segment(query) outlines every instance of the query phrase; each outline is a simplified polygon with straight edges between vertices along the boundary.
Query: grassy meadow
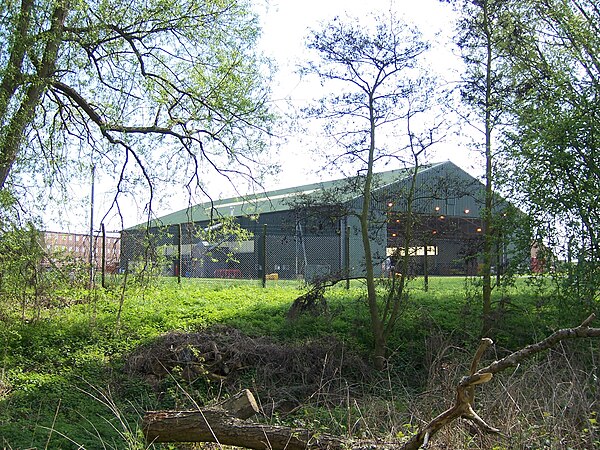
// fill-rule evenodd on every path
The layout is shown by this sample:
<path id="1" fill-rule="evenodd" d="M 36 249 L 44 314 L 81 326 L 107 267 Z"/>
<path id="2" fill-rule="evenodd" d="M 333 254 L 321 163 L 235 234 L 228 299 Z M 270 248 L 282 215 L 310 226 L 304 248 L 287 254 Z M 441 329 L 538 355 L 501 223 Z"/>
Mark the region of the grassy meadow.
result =
<path id="1" fill-rule="evenodd" d="M 291 411 L 274 407 L 260 420 L 309 427 L 343 435 L 403 437 L 449 405 L 455 383 L 464 374 L 479 340 L 480 318 L 478 279 L 433 277 L 426 293 L 422 279 L 414 279 L 400 320 L 389 343 L 390 357 L 386 373 L 371 371 L 368 354 L 371 343 L 368 312 L 362 285 L 354 281 L 349 291 L 338 285 L 326 292 L 327 307 L 316 314 L 306 314 L 291 322 L 285 317 L 290 306 L 306 290 L 298 282 L 284 281 L 270 282 L 264 290 L 256 281 L 181 280 L 161 279 L 148 286 L 130 285 L 124 293 L 117 279 L 107 288 L 91 291 L 66 290 L 60 298 L 29 311 L 4 306 L 0 313 L 0 449 L 104 449 L 193 448 L 144 444 L 139 425 L 145 410 L 180 408 L 187 409 L 209 404 L 242 388 L 250 388 L 266 403 L 276 403 L 277 398 L 295 402 Z M 477 398 L 480 412 L 511 437 L 489 438 L 473 434 L 463 425 L 447 431 L 440 438 L 448 448 L 600 448 L 600 434 L 595 417 L 600 409 L 599 367 L 600 355 L 598 342 L 567 343 L 525 367 L 520 367 L 483 389 Z M 496 321 L 495 346 L 487 358 L 495 358 L 545 336 L 558 328 L 576 326 L 587 314 L 569 302 L 553 298 L 551 286 L 541 280 L 521 278 L 508 287 L 495 289 Z M 149 355 L 170 351 L 168 342 L 188 342 L 190 338 L 211 339 L 241 361 L 234 372 L 212 377 L 205 371 L 192 377 L 176 363 L 158 376 L 147 371 Z M 254 353 L 254 359 L 241 354 Z"/>

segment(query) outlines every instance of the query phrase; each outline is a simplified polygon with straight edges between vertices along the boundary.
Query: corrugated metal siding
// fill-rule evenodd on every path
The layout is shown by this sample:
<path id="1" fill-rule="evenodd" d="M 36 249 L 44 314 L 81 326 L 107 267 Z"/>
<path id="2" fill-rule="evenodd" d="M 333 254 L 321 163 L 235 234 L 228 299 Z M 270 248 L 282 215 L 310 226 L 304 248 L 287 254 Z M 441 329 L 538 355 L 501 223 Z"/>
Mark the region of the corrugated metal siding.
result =
<path id="1" fill-rule="evenodd" d="M 348 178 L 304 185 L 292 188 L 275 190 L 243 197 L 228 198 L 200 204 L 159 217 L 150 223 L 150 227 L 182 223 L 207 221 L 211 219 L 211 216 L 218 217 L 219 215 L 240 217 L 290 210 L 294 199 L 298 199 L 305 195 L 317 194 L 321 192 L 331 191 L 335 192 L 340 202 L 349 202 L 360 197 L 360 178 Z M 390 184 L 407 176 L 409 169 L 398 169 L 375 174 L 374 181 L 374 188 Z M 143 223 L 130 228 L 145 228 L 147 224 Z"/>
<path id="2" fill-rule="evenodd" d="M 361 178 L 301 186 L 297 188 L 274 191 L 249 199 L 228 199 L 210 204 L 199 205 L 167 215 L 156 221 L 154 225 L 161 223 L 167 226 L 153 228 L 150 233 L 155 247 L 177 244 L 177 224 L 183 223 L 182 244 L 187 245 L 199 240 L 191 230 L 208 226 L 211 205 L 223 216 L 234 216 L 243 228 L 254 233 L 254 246 L 257 250 L 263 224 L 268 224 L 269 248 L 276 248 L 279 253 L 273 256 L 273 268 L 269 264 L 268 271 L 278 271 L 283 276 L 291 276 L 298 264 L 299 232 L 296 226 L 299 220 L 302 225 L 302 259 L 314 265 L 327 266 L 332 270 L 338 270 L 342 259 L 340 217 L 330 218 L 324 210 L 312 217 L 301 217 L 302 210 L 295 210 L 291 202 L 294 197 L 309 192 L 321 192 L 328 189 L 333 193 L 329 198 L 346 201 L 346 209 L 360 210 L 362 197 L 357 195 L 352 183 L 360 185 Z M 445 259 L 445 270 L 449 271 L 464 251 L 465 236 L 477 236 L 477 222 L 480 216 L 484 187 L 480 182 L 450 162 L 422 166 L 417 173 L 416 193 L 412 211 L 422 217 L 422 227 L 426 227 L 439 247 L 439 254 L 430 259 L 441 263 Z M 375 176 L 371 215 L 373 263 L 378 265 L 385 259 L 391 233 L 390 217 L 407 212 L 407 192 L 410 185 L 411 168 L 386 172 Z M 349 216 L 344 222 L 351 226 L 351 273 L 360 276 L 364 270 L 364 253 L 357 219 Z M 148 236 L 143 229 L 135 227 L 124 232 L 124 245 L 135 254 L 141 254 L 143 245 Z M 256 255 L 244 254 L 238 258 L 249 267 L 255 267 Z M 424 228 L 420 232 L 416 245 L 424 245 Z M 447 224 L 458 223 L 451 232 L 449 226 L 435 225 L 436 220 Z"/>
<path id="3" fill-rule="evenodd" d="M 483 185 L 477 180 L 463 171 L 452 163 L 448 162 L 420 170 L 416 177 L 416 189 L 412 201 L 412 212 L 420 214 L 443 215 L 459 217 L 478 217 L 480 214 Z M 407 212 L 411 181 L 410 177 L 384 187 L 374 193 L 375 203 L 379 209 L 397 212 Z"/>

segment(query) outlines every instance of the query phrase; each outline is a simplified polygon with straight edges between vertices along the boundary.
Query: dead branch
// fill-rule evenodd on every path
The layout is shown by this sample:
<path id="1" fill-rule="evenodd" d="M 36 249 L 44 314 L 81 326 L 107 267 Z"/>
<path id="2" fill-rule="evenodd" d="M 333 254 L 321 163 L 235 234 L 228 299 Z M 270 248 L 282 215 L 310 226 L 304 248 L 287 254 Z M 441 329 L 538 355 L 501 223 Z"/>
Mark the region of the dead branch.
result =
<path id="1" fill-rule="evenodd" d="M 595 318 L 595 314 L 591 314 L 582 324 L 575 328 L 561 329 L 539 342 L 528 346 L 492 363 L 473 374 L 473 377 L 483 373 L 489 373 L 494 374 L 514 366 L 536 354 L 546 350 L 554 346 L 564 339 L 585 338 L 600 337 L 600 328 L 590 328 L 589 325 Z M 460 383 L 470 383 L 469 376 Z"/>
<path id="2" fill-rule="evenodd" d="M 344 449 L 358 450 L 372 448 L 385 449 L 416 450 L 427 447 L 431 440 L 438 431 L 458 418 L 464 418 L 470 421 L 484 432 L 500 434 L 499 430 L 487 424 L 474 410 L 474 391 L 476 385 L 489 382 L 494 375 L 556 345 L 564 339 L 600 337 L 600 328 L 590 328 L 589 324 L 596 318 L 592 313 L 579 327 L 559 330 L 540 342 L 530 345 L 484 367 L 477 370 L 480 361 L 487 348 L 494 343 L 490 338 L 483 338 L 473 358 L 469 375 L 464 377 L 457 385 L 454 404 L 427 424 L 406 443 L 384 443 L 373 441 L 358 441 L 303 429 L 244 422 L 235 416 L 235 410 L 242 410 L 248 412 L 248 408 L 238 406 L 253 401 L 252 394 L 248 391 L 238 395 L 234 404 L 239 405 L 232 411 L 224 410 L 228 407 L 224 403 L 220 407 L 203 409 L 199 411 L 163 411 L 146 413 L 143 422 L 143 430 L 148 442 L 211 442 L 253 449 L 292 450 L 315 449 L 339 450 Z M 250 411 L 257 411 L 250 405 Z"/>
<path id="3" fill-rule="evenodd" d="M 322 285 L 317 285 L 317 286 L 295 299 L 288 311 L 286 315 L 287 320 L 294 321 L 298 319 L 300 315 L 307 313 L 317 315 L 326 309 L 327 305 L 324 297 L 325 289 Z"/>
<path id="4" fill-rule="evenodd" d="M 469 420 L 486 433 L 500 433 L 500 430 L 490 426 L 473 410 L 474 400 L 474 386 L 485 383 L 491 380 L 494 374 L 514 366 L 536 354 L 551 348 L 564 339 L 600 337 L 600 328 L 590 328 L 589 324 L 596 318 L 592 313 L 579 327 L 559 330 L 538 343 L 532 344 L 505 357 L 481 369 L 476 370 L 483 353 L 493 342 L 488 337 L 482 340 L 472 362 L 469 376 L 464 377 L 459 383 L 456 389 L 456 397 L 454 405 L 439 415 L 431 421 L 407 442 L 401 449 L 406 450 L 416 450 L 422 447 L 426 448 L 430 440 L 440 429 L 461 417 Z"/>

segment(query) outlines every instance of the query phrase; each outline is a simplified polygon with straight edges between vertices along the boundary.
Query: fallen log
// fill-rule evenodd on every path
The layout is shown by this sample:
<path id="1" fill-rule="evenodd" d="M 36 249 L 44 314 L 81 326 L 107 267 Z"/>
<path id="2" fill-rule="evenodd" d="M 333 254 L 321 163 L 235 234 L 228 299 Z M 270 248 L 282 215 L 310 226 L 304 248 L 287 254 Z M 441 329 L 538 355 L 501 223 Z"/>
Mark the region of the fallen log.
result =
<path id="1" fill-rule="evenodd" d="M 214 407 L 188 411 L 148 411 L 143 418 L 142 427 L 146 440 L 151 443 L 172 442 L 216 442 L 222 445 L 230 445 L 252 449 L 263 450 L 267 449 L 280 450 L 326 449 L 331 450 L 353 449 L 357 450 L 374 448 L 383 449 L 397 447 L 393 445 L 371 441 L 351 444 L 348 440 L 340 437 L 304 429 L 268 425 L 243 421 L 260 411 L 250 390 L 244 390 Z"/>
<path id="2" fill-rule="evenodd" d="M 217 436 L 212 435 L 213 426 L 218 428 L 230 420 L 244 420 L 258 413 L 259 409 L 253 394 L 246 389 L 227 399 L 213 407 L 189 411 L 150 411 L 145 414 L 142 425 L 146 438 L 153 442 L 184 442 L 212 440 Z"/>
<path id="3" fill-rule="evenodd" d="M 600 328 L 590 328 L 589 324 L 596 318 L 594 313 L 578 327 L 559 330 L 540 342 L 528 346 L 486 366 L 477 370 L 481 358 L 486 350 L 493 342 L 487 338 L 483 339 L 472 361 L 469 375 L 464 377 L 457 386 L 454 404 L 423 427 L 405 443 L 385 443 L 373 441 L 358 441 L 305 429 L 266 425 L 242 421 L 254 407 L 248 405 L 252 403 L 253 397 L 249 391 L 244 391 L 236 396 L 236 400 L 225 402 L 216 407 L 192 411 L 165 411 L 147 412 L 143 420 L 142 429 L 148 442 L 211 442 L 259 450 L 302 450 L 306 449 L 323 450 L 354 450 L 381 449 L 417 450 L 428 446 L 432 437 L 441 429 L 459 418 L 466 418 L 486 433 L 501 433 L 499 430 L 487 424 L 474 410 L 474 389 L 476 385 L 489 382 L 495 374 L 515 365 L 536 354 L 552 347 L 564 339 L 579 338 L 600 337 Z"/>
<path id="4" fill-rule="evenodd" d="M 148 442 L 216 442 L 222 445 L 230 445 L 258 450 L 271 449 L 275 450 L 280 449 L 296 450 L 311 449 L 342 449 L 344 441 L 340 438 L 308 430 L 258 424 L 244 421 L 229 415 L 224 411 L 203 409 L 198 411 L 163 411 L 146 413 L 143 422 L 144 433 Z"/>

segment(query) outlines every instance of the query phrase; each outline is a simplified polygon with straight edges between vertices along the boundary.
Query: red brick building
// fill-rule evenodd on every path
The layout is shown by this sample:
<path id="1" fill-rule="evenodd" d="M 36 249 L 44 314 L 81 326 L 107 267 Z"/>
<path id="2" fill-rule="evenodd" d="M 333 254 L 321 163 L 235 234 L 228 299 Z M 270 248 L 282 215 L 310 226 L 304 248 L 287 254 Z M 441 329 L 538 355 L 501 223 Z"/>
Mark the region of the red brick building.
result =
<path id="1" fill-rule="evenodd" d="M 49 253 L 62 253 L 84 263 L 90 262 L 90 236 L 85 234 L 70 233 L 64 232 L 45 231 L 41 233 L 42 237 L 42 247 Z M 119 265 L 121 239 L 119 234 L 105 237 L 106 267 L 107 272 L 116 272 Z M 102 236 L 94 236 L 92 244 L 93 260 L 96 268 L 100 269 L 102 264 L 103 244 L 103 240 Z"/>

